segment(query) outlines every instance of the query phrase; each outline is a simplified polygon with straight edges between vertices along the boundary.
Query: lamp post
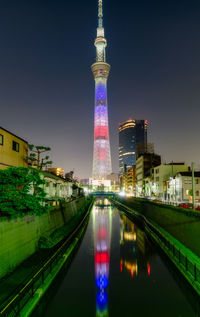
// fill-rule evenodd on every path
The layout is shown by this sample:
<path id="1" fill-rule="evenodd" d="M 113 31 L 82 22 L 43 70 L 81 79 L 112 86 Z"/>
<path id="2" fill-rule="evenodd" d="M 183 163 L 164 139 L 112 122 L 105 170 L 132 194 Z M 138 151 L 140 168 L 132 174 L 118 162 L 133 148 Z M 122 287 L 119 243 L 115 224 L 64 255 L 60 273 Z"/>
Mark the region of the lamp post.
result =
<path id="1" fill-rule="evenodd" d="M 194 210 L 195 208 L 195 190 L 194 175 L 194 164 L 192 161 L 192 206 Z"/>

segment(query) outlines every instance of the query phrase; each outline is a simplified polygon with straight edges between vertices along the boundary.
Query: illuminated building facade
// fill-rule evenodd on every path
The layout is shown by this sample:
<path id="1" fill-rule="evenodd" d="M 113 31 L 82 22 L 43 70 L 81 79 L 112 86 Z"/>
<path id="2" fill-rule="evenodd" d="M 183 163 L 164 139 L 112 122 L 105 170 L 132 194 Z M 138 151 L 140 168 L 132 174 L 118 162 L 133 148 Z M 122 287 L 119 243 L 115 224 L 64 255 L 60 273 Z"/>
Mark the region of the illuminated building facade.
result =
<path id="1" fill-rule="evenodd" d="M 98 18 L 97 37 L 95 40 L 94 44 L 96 48 L 96 61 L 91 67 L 94 76 L 95 82 L 95 100 L 94 123 L 94 141 L 93 164 L 93 169 L 92 176 L 94 180 L 104 180 L 108 174 L 111 174 L 111 164 L 110 145 L 109 136 L 108 117 L 107 94 L 107 79 L 109 75 L 110 65 L 106 61 L 106 50 L 107 42 L 104 36 L 103 19 L 102 0 L 99 0 L 98 11 Z"/>
<path id="2" fill-rule="evenodd" d="M 128 194 L 135 195 L 136 191 L 136 168 L 137 167 L 133 166 L 127 170 L 126 165 L 124 165 L 124 169 L 123 173 L 120 177 L 120 187 L 121 191 L 122 191 Z"/>
<path id="3" fill-rule="evenodd" d="M 64 170 L 62 168 L 58 167 L 56 168 L 48 168 L 48 171 L 58 176 L 64 177 Z"/>
<path id="4" fill-rule="evenodd" d="M 151 182 L 152 176 L 152 172 L 154 167 L 159 166 L 161 163 L 161 156 L 153 153 L 146 153 L 142 155 L 136 160 L 136 174 L 137 192 L 137 196 L 141 196 L 140 195 L 144 196 L 148 196 L 148 195 L 146 191 L 146 185 L 145 187 L 146 182 Z M 151 190 L 150 191 L 149 196 L 151 196 Z"/>
<path id="5" fill-rule="evenodd" d="M 188 165 L 187 165 L 183 162 L 173 162 L 166 164 L 162 164 L 152 169 L 153 175 L 152 184 L 152 189 L 153 195 L 160 198 L 160 199 L 169 200 L 170 198 L 169 181 L 169 177 L 174 178 L 177 173 L 182 172 L 187 172 L 188 170 Z"/>
<path id="6" fill-rule="evenodd" d="M 147 142 L 147 127 L 148 123 L 147 120 L 138 120 L 130 119 L 120 124 L 119 125 L 119 162 L 120 174 L 122 174 L 124 165 L 126 165 L 127 169 L 132 167 L 136 165 L 136 156 L 141 153 L 136 153 L 139 151 L 138 148 L 142 149 L 142 153 L 146 152 Z M 137 147 L 138 144 L 142 145 L 144 146 Z"/>

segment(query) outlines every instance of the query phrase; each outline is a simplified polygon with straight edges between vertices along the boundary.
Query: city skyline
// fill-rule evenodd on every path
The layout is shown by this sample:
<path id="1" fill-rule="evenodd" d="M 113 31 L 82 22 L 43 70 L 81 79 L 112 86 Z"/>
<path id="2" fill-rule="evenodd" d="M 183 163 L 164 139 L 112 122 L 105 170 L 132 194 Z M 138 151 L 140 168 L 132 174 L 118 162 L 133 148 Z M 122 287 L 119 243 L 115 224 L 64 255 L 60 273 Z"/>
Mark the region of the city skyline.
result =
<path id="1" fill-rule="evenodd" d="M 11 1 L 1 7 L 1 37 L 2 48 L 0 54 L 1 72 L 0 77 L 2 92 L 0 97 L 1 119 L 1 126 L 33 144 L 50 146 L 52 150 L 51 155 L 54 165 L 63 167 L 66 172 L 74 168 L 76 176 L 83 178 L 91 176 L 93 137 L 93 79 L 89 69 L 91 61 L 94 57 L 93 41 L 96 24 L 96 1 L 78 2 L 78 6 L 72 3 L 67 4 L 62 1 L 37 2 L 26 4 L 25 0 L 19 4 Z M 109 55 L 108 62 L 112 59 L 112 72 L 108 87 L 109 93 L 109 105 L 111 152 L 114 172 L 118 171 L 118 123 L 131 117 L 135 119 L 148 119 L 150 125 L 149 132 L 149 141 L 155 143 L 155 152 L 160 154 L 165 162 L 182 160 L 189 162 L 194 161 L 198 163 L 200 152 L 198 145 L 199 134 L 198 130 L 199 106 L 199 76 L 200 72 L 198 30 L 200 26 L 198 15 L 200 4 L 195 0 L 192 5 L 183 0 L 180 7 L 178 1 L 167 1 L 158 5 L 154 1 L 115 6 L 115 14 L 112 10 L 114 2 L 104 3 L 106 33 L 109 45 L 108 50 Z M 87 23 L 83 24 L 83 12 Z"/>

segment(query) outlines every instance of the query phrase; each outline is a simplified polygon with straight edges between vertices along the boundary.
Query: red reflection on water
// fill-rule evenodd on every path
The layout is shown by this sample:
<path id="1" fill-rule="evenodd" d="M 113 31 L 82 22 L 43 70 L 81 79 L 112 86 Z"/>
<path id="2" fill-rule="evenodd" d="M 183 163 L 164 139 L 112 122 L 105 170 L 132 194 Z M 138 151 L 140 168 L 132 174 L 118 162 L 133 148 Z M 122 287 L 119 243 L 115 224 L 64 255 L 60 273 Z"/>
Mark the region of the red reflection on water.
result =
<path id="1" fill-rule="evenodd" d="M 97 252 L 95 255 L 95 263 L 108 263 L 109 261 L 109 256 L 108 252 Z"/>
<path id="2" fill-rule="evenodd" d="M 102 228 L 101 229 L 101 237 L 102 239 L 106 237 L 106 231 L 104 227 Z"/>
<path id="3" fill-rule="evenodd" d="M 120 265 L 120 270 L 122 273 L 123 269 L 123 264 L 121 260 Z"/>
<path id="4" fill-rule="evenodd" d="M 131 275 L 133 279 L 133 269 L 131 269 Z"/>
<path id="5" fill-rule="evenodd" d="M 149 263 L 147 267 L 148 274 L 150 277 L 151 271 L 151 267 Z"/>

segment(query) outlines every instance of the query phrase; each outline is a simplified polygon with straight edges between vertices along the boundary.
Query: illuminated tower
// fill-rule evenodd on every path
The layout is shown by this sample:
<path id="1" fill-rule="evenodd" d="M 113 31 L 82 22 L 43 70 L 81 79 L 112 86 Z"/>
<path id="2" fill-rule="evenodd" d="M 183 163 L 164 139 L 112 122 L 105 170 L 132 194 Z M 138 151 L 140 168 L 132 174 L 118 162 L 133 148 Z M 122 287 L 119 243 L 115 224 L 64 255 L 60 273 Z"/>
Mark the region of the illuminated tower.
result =
<path id="1" fill-rule="evenodd" d="M 95 100 L 94 123 L 94 141 L 93 164 L 93 170 L 92 175 L 93 179 L 100 180 L 106 179 L 106 176 L 111 173 L 111 165 L 110 146 L 109 135 L 108 118 L 107 95 L 107 80 L 109 73 L 110 69 L 110 65 L 106 61 L 106 50 L 107 42 L 104 36 L 102 3 L 102 0 L 99 0 L 98 9 L 98 20 L 97 37 L 95 40 L 94 44 L 96 48 L 96 61 L 91 67 L 94 76 L 95 82 Z"/>

